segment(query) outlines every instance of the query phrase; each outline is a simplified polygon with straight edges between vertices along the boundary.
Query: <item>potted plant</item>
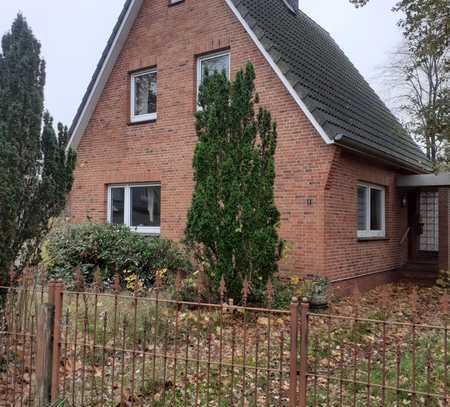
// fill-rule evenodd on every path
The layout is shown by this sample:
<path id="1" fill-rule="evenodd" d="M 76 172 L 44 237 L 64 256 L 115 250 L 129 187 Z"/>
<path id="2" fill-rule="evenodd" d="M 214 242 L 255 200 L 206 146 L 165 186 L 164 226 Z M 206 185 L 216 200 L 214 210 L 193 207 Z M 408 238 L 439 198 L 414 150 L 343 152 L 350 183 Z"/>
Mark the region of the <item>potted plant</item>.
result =
<path id="1" fill-rule="evenodd" d="M 328 293 L 330 284 L 328 279 L 320 276 L 312 275 L 308 275 L 303 279 L 297 278 L 299 277 L 294 277 L 291 281 L 295 294 L 301 301 L 305 302 L 309 302 L 312 307 L 325 307 L 328 303 Z"/>
<path id="2" fill-rule="evenodd" d="M 328 297 L 330 284 L 328 279 L 323 277 L 315 276 L 312 281 L 313 281 L 311 288 L 310 295 L 310 304 L 315 307 L 325 307 L 328 303 Z"/>

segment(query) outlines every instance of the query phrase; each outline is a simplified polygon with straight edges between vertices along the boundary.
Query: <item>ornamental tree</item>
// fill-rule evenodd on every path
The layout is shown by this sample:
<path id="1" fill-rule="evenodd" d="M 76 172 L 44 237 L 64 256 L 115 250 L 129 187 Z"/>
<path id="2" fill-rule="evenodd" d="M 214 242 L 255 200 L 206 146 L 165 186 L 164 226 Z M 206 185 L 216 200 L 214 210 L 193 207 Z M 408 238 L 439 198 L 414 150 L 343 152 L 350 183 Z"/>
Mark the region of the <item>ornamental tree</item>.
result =
<path id="1" fill-rule="evenodd" d="M 34 36 L 24 17 L 19 13 L 10 30 L 2 39 L 2 53 L 0 53 L 0 284 L 6 284 L 9 270 L 13 266 L 20 269 L 36 251 L 37 245 L 47 230 L 50 218 L 58 215 L 64 207 L 66 195 L 70 191 L 75 160 L 75 154 L 71 152 L 66 153 L 68 134 L 67 128 L 59 124 L 57 136 L 53 126 L 53 120 L 48 112 L 44 112 L 45 63 L 40 56 L 40 44 Z"/>
<path id="2" fill-rule="evenodd" d="M 238 72 L 234 81 L 230 82 L 224 72 L 206 75 L 199 92 L 199 109 L 196 115 L 196 129 L 198 140 L 193 161 L 195 187 L 185 234 L 187 244 L 194 248 L 198 260 L 204 265 L 206 273 L 217 289 L 223 276 L 229 295 L 237 301 L 241 299 L 243 282 L 246 278 L 250 285 L 250 295 L 260 292 L 272 275 L 276 272 L 281 246 L 277 230 L 280 218 L 274 198 L 275 162 L 274 158 L 277 144 L 277 130 L 269 112 L 261 107 L 255 112 L 258 97 L 255 92 L 255 73 L 252 64 L 248 63 L 245 69 Z"/>

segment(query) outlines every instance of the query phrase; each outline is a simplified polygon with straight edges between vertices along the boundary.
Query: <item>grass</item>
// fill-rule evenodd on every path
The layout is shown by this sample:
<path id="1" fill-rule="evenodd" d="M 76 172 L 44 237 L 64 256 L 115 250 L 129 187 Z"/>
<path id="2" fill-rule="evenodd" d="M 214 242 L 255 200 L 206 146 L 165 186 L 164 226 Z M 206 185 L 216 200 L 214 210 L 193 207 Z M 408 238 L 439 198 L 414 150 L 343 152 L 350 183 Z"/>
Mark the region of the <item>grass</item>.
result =
<path id="1" fill-rule="evenodd" d="M 448 315 L 444 315 L 440 310 L 439 305 L 443 291 L 435 288 L 422 288 L 417 291 L 417 302 L 413 294 L 415 290 L 412 286 L 400 284 L 379 288 L 368 293 L 357 301 L 357 307 L 348 299 L 336 303 L 331 312 L 336 315 L 351 316 L 357 308 L 359 317 L 371 321 L 362 321 L 317 317 L 312 317 L 310 328 L 312 344 L 310 348 L 310 367 L 312 372 L 322 375 L 317 379 L 311 378 L 309 383 L 310 405 L 320 405 L 324 403 L 332 405 L 381 405 L 383 400 L 386 405 L 442 406 L 446 386 L 444 370 L 449 361 L 445 359 L 444 350 L 448 343 L 444 329 L 434 328 L 448 323 Z M 414 306 L 417 310 L 416 326 L 412 326 Z M 378 321 L 387 321 L 386 325 Z"/>

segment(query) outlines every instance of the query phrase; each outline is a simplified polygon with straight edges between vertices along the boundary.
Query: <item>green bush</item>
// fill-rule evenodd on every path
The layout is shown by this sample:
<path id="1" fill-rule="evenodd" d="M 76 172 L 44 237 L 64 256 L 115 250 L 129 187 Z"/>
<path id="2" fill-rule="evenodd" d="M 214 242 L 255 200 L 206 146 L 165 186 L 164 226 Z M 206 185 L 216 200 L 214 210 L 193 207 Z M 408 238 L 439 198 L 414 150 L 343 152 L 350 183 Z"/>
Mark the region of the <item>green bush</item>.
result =
<path id="1" fill-rule="evenodd" d="M 236 303 L 241 303 L 244 282 L 249 281 L 251 288 L 248 301 L 254 303 L 260 300 L 253 294 L 263 290 L 268 282 L 278 270 L 277 264 L 284 244 L 278 234 L 280 215 L 275 204 L 274 186 L 275 176 L 275 156 L 277 141 L 276 125 L 268 111 L 258 105 L 259 98 L 255 91 L 255 70 L 249 62 L 244 70 L 239 70 L 234 81 L 229 81 L 224 73 L 207 74 L 199 92 L 199 103 L 201 107 L 195 115 L 198 140 L 194 155 L 193 166 L 195 186 L 185 232 L 186 242 L 192 249 L 217 291 L 223 276 L 229 293 Z"/>
<path id="2" fill-rule="evenodd" d="M 54 228 L 49 234 L 42 248 L 42 255 L 43 263 L 47 268 L 49 278 L 55 278 L 62 279 L 68 283 L 73 282 L 75 268 L 79 267 L 84 278 L 87 283 L 92 283 L 96 269 L 101 270 L 103 281 L 111 283 L 115 274 L 118 273 L 124 283 L 127 276 L 136 276 L 146 287 L 153 284 L 157 270 L 167 270 L 166 276 L 178 270 L 190 271 L 192 267 L 188 259 L 176 244 L 170 241 L 153 237 L 138 235 L 125 226 L 89 224 L 78 225 L 65 225 Z"/>

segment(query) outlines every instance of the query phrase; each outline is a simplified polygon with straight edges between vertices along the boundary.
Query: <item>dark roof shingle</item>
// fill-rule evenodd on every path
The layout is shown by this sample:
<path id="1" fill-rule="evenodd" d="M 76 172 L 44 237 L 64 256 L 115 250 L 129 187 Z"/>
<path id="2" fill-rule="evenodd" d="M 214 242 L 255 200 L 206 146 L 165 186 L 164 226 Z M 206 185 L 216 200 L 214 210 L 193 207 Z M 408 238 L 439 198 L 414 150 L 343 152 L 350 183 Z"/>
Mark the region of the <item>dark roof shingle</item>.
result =
<path id="1" fill-rule="evenodd" d="M 402 127 L 394 116 L 328 33 L 299 9 L 294 11 L 282 0 L 232 0 L 239 12 L 310 111 L 330 138 L 339 143 L 349 142 L 355 146 L 378 153 L 387 159 L 401 163 L 409 168 L 428 171 L 431 166 L 425 155 Z"/>

